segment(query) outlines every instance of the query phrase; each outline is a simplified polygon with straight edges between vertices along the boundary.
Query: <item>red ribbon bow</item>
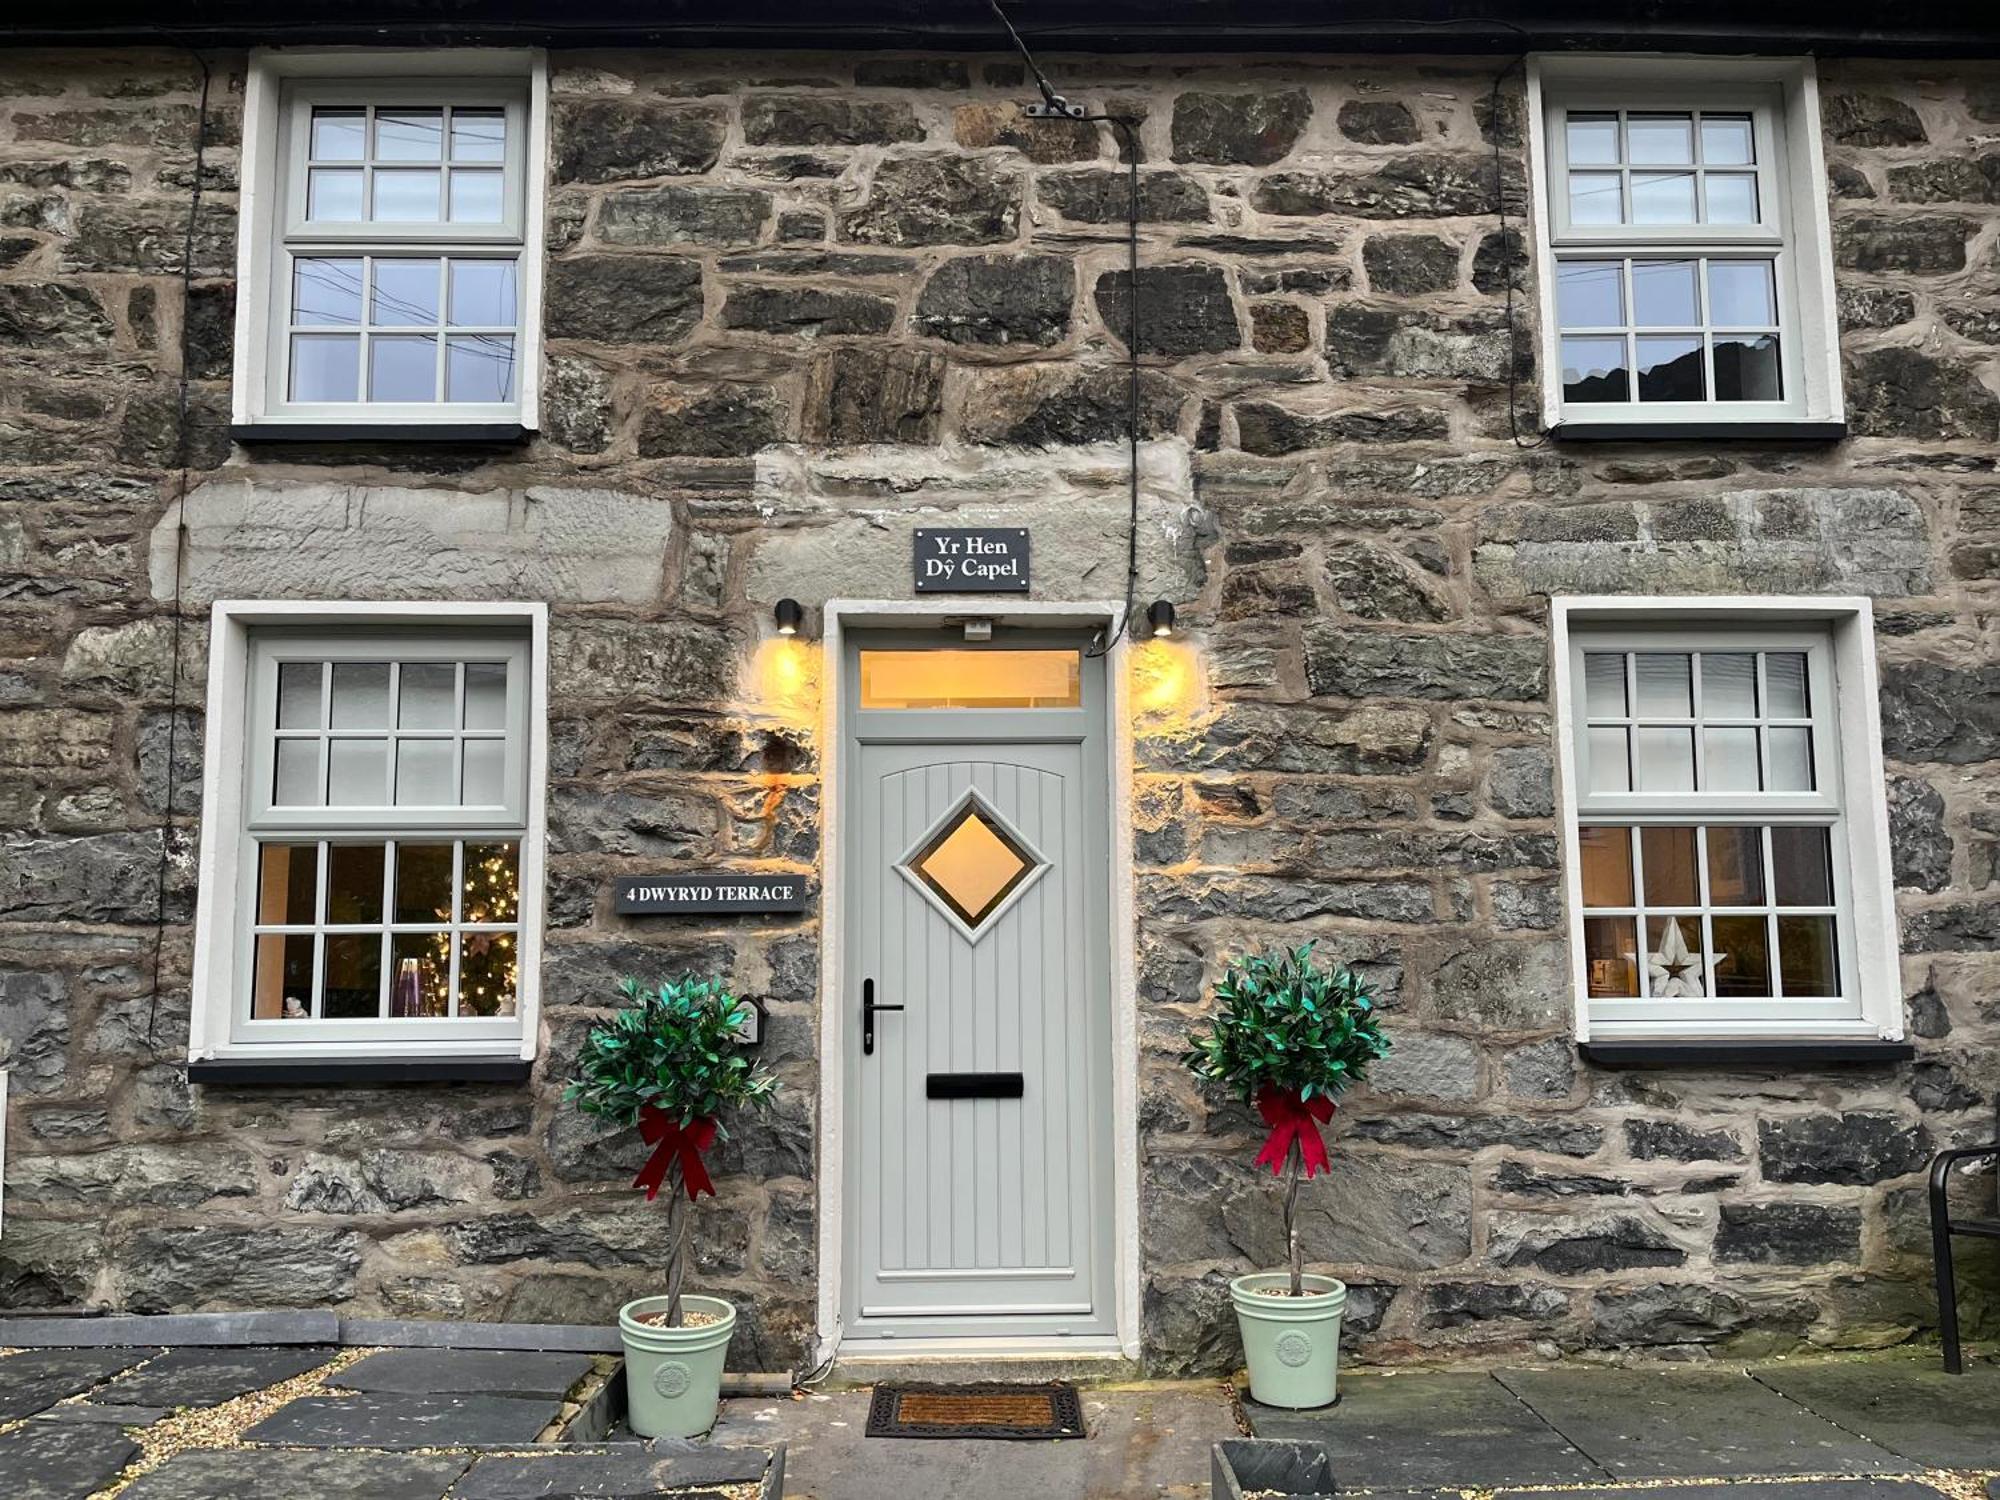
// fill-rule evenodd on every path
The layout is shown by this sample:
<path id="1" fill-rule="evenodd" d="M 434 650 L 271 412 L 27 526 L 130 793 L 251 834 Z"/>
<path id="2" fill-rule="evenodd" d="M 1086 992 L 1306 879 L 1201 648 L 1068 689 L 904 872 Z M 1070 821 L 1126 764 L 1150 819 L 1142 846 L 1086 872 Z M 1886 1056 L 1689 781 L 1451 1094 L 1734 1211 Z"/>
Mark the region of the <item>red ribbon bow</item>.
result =
<path id="1" fill-rule="evenodd" d="M 678 1161 L 682 1183 L 691 1202 L 702 1193 L 716 1194 L 700 1154 L 712 1145 L 718 1132 L 715 1120 L 698 1116 L 683 1127 L 675 1117 L 652 1106 L 643 1106 L 638 1127 L 645 1143 L 656 1148 L 636 1178 L 633 1186 L 645 1188 L 648 1201 L 655 1199 L 672 1162 Z"/>
<path id="2" fill-rule="evenodd" d="M 1294 1141 L 1298 1142 L 1302 1152 L 1305 1176 L 1310 1179 L 1316 1171 L 1330 1168 L 1330 1159 L 1318 1127 L 1331 1119 L 1335 1109 L 1334 1102 L 1323 1096 L 1303 1101 L 1297 1091 L 1267 1087 L 1257 1094 L 1257 1108 L 1271 1132 L 1256 1160 L 1257 1166 L 1268 1166 L 1274 1175 L 1279 1174 Z"/>

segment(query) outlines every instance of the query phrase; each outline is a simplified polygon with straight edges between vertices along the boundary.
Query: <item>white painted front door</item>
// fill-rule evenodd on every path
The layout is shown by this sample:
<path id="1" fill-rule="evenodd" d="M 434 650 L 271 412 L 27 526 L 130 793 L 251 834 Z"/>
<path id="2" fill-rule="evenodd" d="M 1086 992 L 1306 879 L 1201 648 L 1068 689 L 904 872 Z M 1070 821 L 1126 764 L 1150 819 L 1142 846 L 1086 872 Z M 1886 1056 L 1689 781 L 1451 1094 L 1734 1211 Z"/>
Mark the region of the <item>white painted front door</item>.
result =
<path id="1" fill-rule="evenodd" d="M 1102 661 L 1085 657 L 1079 639 L 1027 636 L 973 652 L 945 636 L 946 655 L 925 663 L 906 655 L 941 643 L 929 637 L 859 638 L 848 648 L 847 905 L 845 1115 L 843 1327 L 849 1339 L 1092 1337 L 1114 1330 L 1109 959 L 1109 849 Z M 1011 683 L 1055 667 L 1056 690 L 999 707 Z M 895 659 L 918 670 L 899 680 L 885 664 Z M 1009 648 L 1040 654 L 1001 660 Z"/>

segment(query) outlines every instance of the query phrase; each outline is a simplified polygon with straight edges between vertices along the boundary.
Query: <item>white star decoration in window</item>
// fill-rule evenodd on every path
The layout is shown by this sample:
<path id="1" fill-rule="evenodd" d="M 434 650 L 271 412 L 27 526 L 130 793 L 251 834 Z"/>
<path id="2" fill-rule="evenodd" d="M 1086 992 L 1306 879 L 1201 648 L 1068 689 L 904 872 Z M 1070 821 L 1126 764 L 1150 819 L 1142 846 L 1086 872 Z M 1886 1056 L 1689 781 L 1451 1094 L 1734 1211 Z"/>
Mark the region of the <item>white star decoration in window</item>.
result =
<path id="1" fill-rule="evenodd" d="M 1687 947 L 1677 919 L 1668 917 L 1659 950 L 1647 955 L 1650 994 L 1656 997 L 1702 997 L 1705 993 L 1701 956 Z M 1728 954 L 1711 954 L 1712 967 L 1719 967 L 1726 961 Z"/>

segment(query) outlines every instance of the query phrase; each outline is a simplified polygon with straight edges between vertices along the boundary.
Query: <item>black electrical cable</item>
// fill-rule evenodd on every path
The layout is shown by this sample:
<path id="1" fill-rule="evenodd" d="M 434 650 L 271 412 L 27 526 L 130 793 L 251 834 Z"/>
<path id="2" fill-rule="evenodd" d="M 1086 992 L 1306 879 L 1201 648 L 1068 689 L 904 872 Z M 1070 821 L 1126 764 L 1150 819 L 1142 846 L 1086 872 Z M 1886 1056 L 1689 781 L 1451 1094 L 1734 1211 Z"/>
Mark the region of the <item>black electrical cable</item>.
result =
<path id="1" fill-rule="evenodd" d="M 177 767 L 184 558 L 188 530 L 185 512 L 192 456 L 190 416 L 191 295 L 198 220 L 201 207 L 212 73 L 207 59 L 196 51 L 191 54 L 201 71 L 191 193 L 180 272 L 181 299 L 176 411 L 175 462 L 177 473 L 169 668 L 169 692 L 164 779 L 163 823 L 156 875 L 155 924 L 147 1034 L 148 1050 L 154 1046 L 162 980 L 164 939 L 167 926 L 167 892 L 176 832 Z"/>
<path id="2" fill-rule="evenodd" d="M 1506 79 L 1517 69 L 1523 68 L 1529 55 L 1523 51 L 1495 74 L 1490 88 L 1488 129 L 1493 149 L 1495 206 L 1498 221 L 1500 256 L 1504 286 L 1505 323 L 1507 334 L 1507 411 L 1510 440 L 1517 448 L 1532 449 L 1547 443 L 1545 432 L 1526 442 L 1521 435 L 1519 416 L 1519 332 L 1516 302 L 1518 267 L 1526 263 L 1526 245 L 1517 259 L 1511 244 L 1502 145 L 1505 133 L 1501 104 L 1501 90 Z"/>
<path id="3" fill-rule="evenodd" d="M 1127 563 L 1123 609 L 1114 632 L 1101 644 L 1086 651 L 1088 657 L 1107 656 L 1127 632 L 1136 606 L 1140 491 L 1140 447 L 1141 413 L 1139 235 L 1140 211 L 1140 146 L 1135 121 L 1125 116 L 1085 113 L 1054 89 L 998 0 L 987 0 L 992 11 L 1004 27 L 1043 97 L 1043 111 L 1030 113 L 1031 119 L 1110 124 L 1120 135 L 1128 170 L 1127 257 L 1128 298 L 1126 326 L 1128 491 Z"/>

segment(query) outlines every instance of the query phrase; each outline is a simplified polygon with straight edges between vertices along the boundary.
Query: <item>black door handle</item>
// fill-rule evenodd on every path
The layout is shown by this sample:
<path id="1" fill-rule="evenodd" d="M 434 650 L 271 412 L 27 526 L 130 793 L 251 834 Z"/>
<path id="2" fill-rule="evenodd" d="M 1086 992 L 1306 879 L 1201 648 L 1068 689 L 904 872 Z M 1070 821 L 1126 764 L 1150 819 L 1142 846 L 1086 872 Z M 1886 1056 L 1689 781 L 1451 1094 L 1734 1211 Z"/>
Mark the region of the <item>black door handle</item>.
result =
<path id="1" fill-rule="evenodd" d="M 862 1048 L 864 1055 L 872 1055 L 874 1048 L 874 1016 L 879 1011 L 902 1011 L 905 1007 L 900 1004 L 878 1004 L 874 999 L 874 982 L 872 978 L 863 980 L 862 1029 Z"/>

